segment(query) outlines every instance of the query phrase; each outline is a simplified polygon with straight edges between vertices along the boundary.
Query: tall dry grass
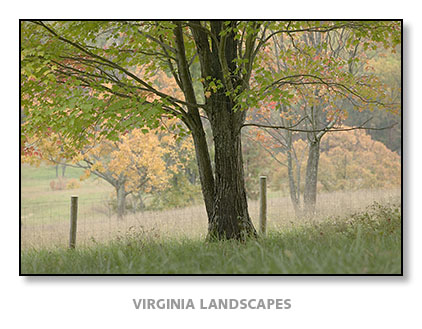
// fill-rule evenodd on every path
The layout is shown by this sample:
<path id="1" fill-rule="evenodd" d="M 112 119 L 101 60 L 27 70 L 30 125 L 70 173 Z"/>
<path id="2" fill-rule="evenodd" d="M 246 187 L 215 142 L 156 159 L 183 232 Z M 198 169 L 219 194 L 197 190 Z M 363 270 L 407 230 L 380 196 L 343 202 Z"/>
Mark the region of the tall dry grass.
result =
<path id="1" fill-rule="evenodd" d="M 150 237 L 177 237 L 204 238 L 207 231 L 207 219 L 204 206 L 200 205 L 177 209 L 161 211 L 146 211 L 127 215 L 122 219 L 117 218 L 110 210 L 105 202 L 99 203 L 88 203 L 80 202 L 77 233 L 77 246 L 84 246 L 129 236 Z M 332 216 L 346 216 L 363 210 L 374 202 L 383 203 L 400 203 L 400 189 L 392 190 L 371 190 L 349 191 L 330 193 L 322 193 L 318 195 L 316 215 L 311 218 L 296 218 L 289 198 L 274 191 L 268 201 L 268 230 L 277 230 L 306 221 L 317 221 Z M 45 204 L 38 207 L 50 207 L 50 211 L 38 212 L 29 208 L 22 211 L 21 224 L 21 245 L 23 249 L 33 248 L 62 246 L 68 244 L 69 234 L 69 219 L 65 212 L 61 211 L 56 213 L 52 211 L 54 204 Z M 257 201 L 249 201 L 249 211 L 256 228 L 258 224 L 259 205 Z M 42 215 L 37 217 L 37 213 Z"/>

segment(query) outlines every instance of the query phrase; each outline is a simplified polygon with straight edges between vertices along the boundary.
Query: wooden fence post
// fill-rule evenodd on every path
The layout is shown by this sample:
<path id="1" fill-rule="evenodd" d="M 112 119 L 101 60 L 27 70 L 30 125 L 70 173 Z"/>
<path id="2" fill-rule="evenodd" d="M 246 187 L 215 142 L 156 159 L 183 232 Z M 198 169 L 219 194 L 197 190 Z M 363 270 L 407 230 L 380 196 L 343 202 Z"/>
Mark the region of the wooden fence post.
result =
<path id="1" fill-rule="evenodd" d="M 78 201 L 78 196 L 71 196 L 70 218 L 70 230 L 69 247 L 70 249 L 74 249 L 76 244 L 77 224 Z"/>
<path id="2" fill-rule="evenodd" d="M 266 235 L 267 217 L 267 197 L 266 180 L 267 176 L 260 176 L 260 199 L 259 220 L 259 230 L 262 235 Z"/>

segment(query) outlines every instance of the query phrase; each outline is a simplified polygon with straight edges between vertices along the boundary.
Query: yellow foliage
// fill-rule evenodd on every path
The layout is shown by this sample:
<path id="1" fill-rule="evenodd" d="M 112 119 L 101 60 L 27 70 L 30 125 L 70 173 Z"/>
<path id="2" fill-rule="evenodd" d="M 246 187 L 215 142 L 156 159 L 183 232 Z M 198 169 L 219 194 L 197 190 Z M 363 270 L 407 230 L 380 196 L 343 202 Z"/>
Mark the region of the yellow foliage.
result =
<path id="1" fill-rule="evenodd" d="M 67 183 L 66 181 L 66 189 L 76 189 L 80 187 L 80 183 L 75 179 L 74 178 L 70 179 Z"/>
<path id="2" fill-rule="evenodd" d="M 80 180 L 82 181 L 88 179 L 90 177 L 91 171 L 88 169 L 87 168 L 84 172 L 84 174 L 80 176 Z"/>
<path id="3" fill-rule="evenodd" d="M 172 136 L 157 129 L 145 133 L 142 129 L 135 129 L 130 132 L 120 137 L 119 141 L 113 142 L 106 140 L 91 147 L 86 151 L 78 155 L 77 159 L 80 161 L 85 160 L 89 167 L 81 178 L 84 179 L 88 178 L 90 173 L 96 172 L 116 181 L 125 181 L 125 192 L 137 192 L 141 191 L 147 193 L 163 190 L 167 187 L 172 176 L 184 168 L 184 161 L 189 160 L 193 149 L 193 145 L 190 139 L 185 139 L 178 143 Z"/>
<path id="4" fill-rule="evenodd" d="M 363 130 L 352 130 L 354 131 L 337 132 L 329 133 L 322 139 L 320 147 L 320 157 L 318 169 L 318 177 L 319 187 L 327 191 L 367 189 L 376 188 L 391 188 L 400 186 L 401 182 L 401 165 L 400 156 L 396 153 L 391 151 L 382 143 L 374 140 Z M 293 144 L 294 153 L 298 161 L 293 160 L 293 177 L 297 178 L 298 165 L 300 167 L 301 189 L 304 185 L 308 153 L 308 146 L 304 140 L 296 140 Z M 288 177 L 287 166 L 279 166 L 275 177 L 286 184 Z M 287 154 L 278 154 L 278 159 L 287 165 Z"/>
<path id="5" fill-rule="evenodd" d="M 30 137 L 29 139 L 25 138 L 23 145 L 23 150 L 21 153 L 21 163 L 27 163 L 34 166 L 39 166 L 43 162 L 50 165 L 55 165 L 59 163 L 65 163 L 69 160 L 66 156 L 66 152 L 65 147 L 67 143 L 66 139 L 56 133 L 51 132 L 44 135 L 35 135 Z"/>
<path id="6" fill-rule="evenodd" d="M 375 188 L 388 188 L 400 186 L 401 180 L 401 169 L 400 156 L 396 153 L 389 150 L 385 145 L 380 142 L 372 140 L 371 137 L 362 130 L 355 130 L 346 132 L 339 132 L 327 135 L 321 146 L 322 150 L 320 158 L 319 176 L 319 180 L 327 190 L 348 189 Z"/>

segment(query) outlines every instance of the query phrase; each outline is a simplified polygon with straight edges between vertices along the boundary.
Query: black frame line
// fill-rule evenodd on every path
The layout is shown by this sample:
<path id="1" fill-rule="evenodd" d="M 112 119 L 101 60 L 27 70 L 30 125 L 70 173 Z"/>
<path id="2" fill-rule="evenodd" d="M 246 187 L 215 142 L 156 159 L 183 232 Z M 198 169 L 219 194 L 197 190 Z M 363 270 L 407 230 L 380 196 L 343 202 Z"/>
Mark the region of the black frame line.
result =
<path id="1" fill-rule="evenodd" d="M 374 19 L 331 19 L 327 18 L 323 19 L 255 19 L 235 19 L 242 21 L 282 21 L 286 20 L 303 21 L 397 21 L 401 21 L 401 123 L 400 121 L 401 129 L 401 273 L 395 274 L 378 274 L 374 273 L 364 274 L 349 274 L 345 273 L 335 274 L 316 274 L 300 273 L 278 274 L 274 273 L 266 274 L 187 274 L 145 274 L 141 273 L 137 274 L 95 274 L 91 273 L 83 274 L 67 274 L 63 273 L 51 274 L 27 274 L 22 273 L 21 264 L 21 218 L 22 214 L 21 207 L 21 152 L 22 148 L 21 139 L 21 65 L 21 22 L 32 20 L 53 21 L 171 21 L 183 21 L 187 19 L 171 19 L 167 18 L 161 19 L 50 19 L 19 19 L 19 145 L 20 149 L 19 156 L 19 276 L 26 277 L 123 277 L 231 277 L 235 276 L 244 277 L 335 277 L 404 277 L 404 248 L 403 231 L 404 227 L 403 210 L 404 194 L 403 183 L 403 122 L 403 103 L 404 99 L 403 82 L 404 65 L 403 64 L 403 52 L 404 48 L 403 43 L 404 39 L 403 34 L 403 19 L 382 19 L 378 18 Z M 198 19 L 207 21 L 224 20 L 236 20 L 233 18 L 221 18 L 217 19 Z"/>

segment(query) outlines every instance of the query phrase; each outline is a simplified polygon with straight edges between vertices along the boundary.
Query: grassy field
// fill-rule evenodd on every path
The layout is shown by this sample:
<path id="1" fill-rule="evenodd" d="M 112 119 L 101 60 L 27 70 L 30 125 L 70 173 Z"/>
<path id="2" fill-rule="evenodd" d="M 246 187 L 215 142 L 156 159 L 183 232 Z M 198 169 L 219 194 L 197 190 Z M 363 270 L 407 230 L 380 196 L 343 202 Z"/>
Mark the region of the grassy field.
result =
<path id="1" fill-rule="evenodd" d="M 36 168 L 24 165 L 22 169 L 21 208 L 21 245 L 23 249 L 36 248 L 63 247 L 68 243 L 69 231 L 69 219 L 70 195 L 75 194 L 79 195 L 78 223 L 78 231 L 77 242 L 78 246 L 89 246 L 99 242 L 104 243 L 112 240 L 120 235 L 131 234 L 135 232 L 142 232 L 155 238 L 173 238 L 204 239 L 207 231 L 207 219 L 203 204 L 182 208 L 159 211 L 147 211 L 128 214 L 123 220 L 119 220 L 116 216 L 108 201 L 113 192 L 110 185 L 100 180 L 91 178 L 82 182 L 78 189 L 72 190 L 52 191 L 48 183 L 55 178 L 55 171 L 54 167 L 43 166 Z M 376 202 L 383 204 L 391 203 L 400 204 L 400 189 L 392 190 L 370 190 L 350 191 L 331 193 L 322 193 L 318 195 L 317 213 L 312 219 L 313 224 L 334 216 L 346 217 L 356 212 L 363 211 L 370 205 Z M 270 191 L 268 202 L 268 229 L 278 231 L 304 224 L 306 220 L 296 218 L 290 201 L 288 197 L 276 191 Z M 257 201 L 249 201 L 249 211 L 256 226 L 259 210 Z M 83 171 L 74 168 L 68 168 L 65 175 L 69 178 L 78 178 Z"/>
<path id="2" fill-rule="evenodd" d="M 79 204 L 77 246 L 89 246 L 96 242 L 107 242 L 120 235 L 142 232 L 155 238 L 187 238 L 204 239 L 207 231 L 207 219 L 205 210 L 203 205 L 160 211 L 149 211 L 130 213 L 123 219 L 118 219 L 106 201 L 89 202 L 82 199 Z M 390 191 L 366 191 L 344 192 L 332 194 L 323 194 L 319 195 L 318 212 L 312 219 L 299 219 L 295 217 L 289 198 L 275 195 L 268 200 L 268 229 L 275 231 L 279 231 L 307 223 L 313 224 L 323 221 L 327 218 L 335 216 L 347 217 L 357 212 L 362 211 L 375 202 L 382 204 L 394 203 L 399 205 L 400 199 L 400 191 L 394 190 Z M 23 249 L 32 248 L 41 248 L 65 246 L 68 242 L 69 230 L 69 201 L 57 202 L 49 203 L 33 204 L 22 208 L 21 245 Z M 256 228 L 258 225 L 259 211 L 258 202 L 249 201 L 249 211 Z"/>
<path id="3" fill-rule="evenodd" d="M 59 203 L 68 202 L 71 194 L 77 194 L 82 200 L 98 200 L 108 198 L 113 191 L 113 187 L 101 179 L 97 179 L 93 176 L 86 180 L 79 183 L 80 187 L 76 189 L 52 191 L 50 187 L 50 182 L 56 179 L 55 167 L 43 165 L 39 167 L 35 167 L 25 164 L 21 165 L 21 206 L 25 207 L 42 203 Z M 74 179 L 79 181 L 79 177 L 83 174 L 83 169 L 68 167 L 65 173 L 66 179 Z"/>
<path id="4" fill-rule="evenodd" d="M 235 274 L 273 273 L 282 274 L 319 274 L 323 273 L 398 274 L 401 270 L 401 241 L 400 190 L 366 190 L 329 193 L 318 193 L 317 213 L 313 218 L 303 219 L 296 218 L 289 198 L 277 191 L 269 191 L 268 208 L 268 236 L 243 243 L 229 241 L 206 243 L 207 219 L 203 204 L 176 209 L 130 213 L 122 219 L 118 219 L 107 201 L 113 193 L 112 187 L 103 181 L 91 178 L 80 183 L 80 187 L 72 190 L 52 191 L 49 184 L 55 177 L 55 168 L 44 166 L 37 168 L 23 165 L 21 172 L 21 274 L 152 274 L 170 274 L 174 273 L 189 274 Z M 79 195 L 77 250 L 67 250 L 69 231 L 69 201 L 72 194 Z M 258 202 L 250 200 L 249 212 L 256 227 L 259 213 Z M 78 179 L 83 171 L 69 167 L 65 172 L 68 179 Z"/>
<path id="5" fill-rule="evenodd" d="M 208 242 L 198 238 L 154 238 L 141 230 L 119 236 L 106 244 L 96 243 L 90 246 L 71 250 L 64 248 L 28 249 L 23 251 L 21 257 L 21 274 L 401 274 L 401 219 L 399 206 L 384 206 L 376 204 L 365 211 L 348 217 L 333 217 L 314 223 L 304 223 L 279 231 L 271 230 L 267 237 L 250 240 L 244 243 L 232 241 Z"/>

